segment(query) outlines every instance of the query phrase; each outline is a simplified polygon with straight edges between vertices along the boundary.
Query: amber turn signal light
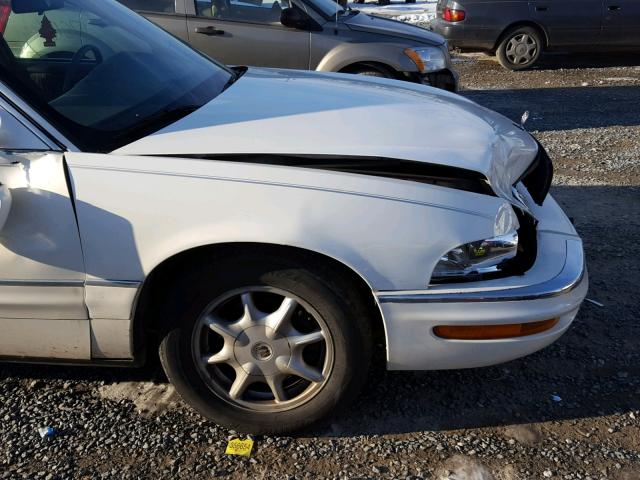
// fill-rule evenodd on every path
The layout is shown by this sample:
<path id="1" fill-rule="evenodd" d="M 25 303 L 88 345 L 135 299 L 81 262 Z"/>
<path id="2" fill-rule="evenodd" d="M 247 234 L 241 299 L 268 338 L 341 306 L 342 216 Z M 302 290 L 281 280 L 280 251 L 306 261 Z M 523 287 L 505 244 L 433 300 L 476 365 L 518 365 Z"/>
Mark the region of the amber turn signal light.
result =
<path id="1" fill-rule="evenodd" d="M 537 334 L 553 328 L 559 322 L 559 318 L 554 318 L 548 320 L 533 322 L 513 324 L 495 325 L 485 325 L 473 326 L 469 325 L 457 326 L 435 326 L 434 331 L 435 335 L 441 338 L 447 339 L 470 340 L 491 340 L 520 337 Z"/>

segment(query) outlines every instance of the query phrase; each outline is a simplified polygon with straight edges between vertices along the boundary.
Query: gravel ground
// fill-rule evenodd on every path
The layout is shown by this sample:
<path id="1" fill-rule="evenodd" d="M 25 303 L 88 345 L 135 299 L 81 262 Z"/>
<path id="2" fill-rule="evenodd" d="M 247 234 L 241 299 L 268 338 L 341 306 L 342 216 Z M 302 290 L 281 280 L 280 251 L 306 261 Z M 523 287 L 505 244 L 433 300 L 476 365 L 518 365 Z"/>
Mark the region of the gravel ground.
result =
<path id="1" fill-rule="evenodd" d="M 532 113 L 527 127 L 539 137 L 554 158 L 557 174 L 553 193 L 574 220 L 585 242 L 591 277 L 590 298 L 603 304 L 585 303 L 572 329 L 551 347 L 526 358 L 490 368 L 440 372 L 375 372 L 359 402 L 329 425 L 295 438 L 258 437 L 251 458 L 229 457 L 223 453 L 230 433 L 204 420 L 181 404 L 154 365 L 138 370 L 0 365 L 0 478 L 194 478 L 416 478 L 469 480 L 551 478 L 574 479 L 640 479 L 640 337 L 638 292 L 640 264 L 636 256 L 640 235 L 640 68 L 625 56 L 609 65 L 591 61 L 565 70 L 554 66 L 561 60 L 554 56 L 539 70 L 511 74 L 499 68 L 496 63 L 474 55 L 458 59 L 464 94 L 517 120 L 525 109 Z M 41 439 L 36 429 L 47 424 L 60 430 L 55 438 Z"/>

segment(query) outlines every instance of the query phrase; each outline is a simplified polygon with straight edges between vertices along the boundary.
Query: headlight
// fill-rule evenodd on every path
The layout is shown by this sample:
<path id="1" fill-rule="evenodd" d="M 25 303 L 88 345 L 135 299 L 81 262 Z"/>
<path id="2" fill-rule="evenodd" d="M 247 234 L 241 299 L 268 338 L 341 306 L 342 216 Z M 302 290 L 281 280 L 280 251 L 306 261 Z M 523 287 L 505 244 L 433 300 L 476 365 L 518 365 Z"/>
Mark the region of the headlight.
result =
<path id="1" fill-rule="evenodd" d="M 516 215 L 510 205 L 504 203 L 498 210 L 494 223 L 494 237 L 461 245 L 446 253 L 437 264 L 433 272 L 431 281 L 434 283 L 450 281 L 461 281 L 478 279 L 480 275 L 499 271 L 502 263 L 516 256 L 518 249 L 518 233 L 519 223 Z"/>
<path id="2" fill-rule="evenodd" d="M 437 47 L 423 47 L 421 48 L 406 48 L 404 52 L 416 65 L 419 71 L 423 73 L 428 73 L 442 70 L 447 68 L 447 61 L 445 52 L 441 49 Z"/>

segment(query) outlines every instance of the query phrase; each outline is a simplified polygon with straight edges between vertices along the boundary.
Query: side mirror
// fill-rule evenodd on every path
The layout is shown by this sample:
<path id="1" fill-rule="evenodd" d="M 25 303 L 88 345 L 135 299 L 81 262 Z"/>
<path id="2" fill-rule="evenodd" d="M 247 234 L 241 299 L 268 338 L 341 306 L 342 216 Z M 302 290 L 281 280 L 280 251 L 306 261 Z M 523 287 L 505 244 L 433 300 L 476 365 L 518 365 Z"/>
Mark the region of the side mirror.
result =
<path id="1" fill-rule="evenodd" d="M 0 184 L 0 232 L 4 226 L 9 215 L 11 209 L 12 199 L 10 191 L 6 186 L 7 185 Z"/>
<path id="2" fill-rule="evenodd" d="M 296 7 L 282 9 L 280 23 L 287 27 L 303 30 L 312 31 L 321 31 L 322 29 L 320 25 L 316 23 L 313 19 L 300 9 Z"/>

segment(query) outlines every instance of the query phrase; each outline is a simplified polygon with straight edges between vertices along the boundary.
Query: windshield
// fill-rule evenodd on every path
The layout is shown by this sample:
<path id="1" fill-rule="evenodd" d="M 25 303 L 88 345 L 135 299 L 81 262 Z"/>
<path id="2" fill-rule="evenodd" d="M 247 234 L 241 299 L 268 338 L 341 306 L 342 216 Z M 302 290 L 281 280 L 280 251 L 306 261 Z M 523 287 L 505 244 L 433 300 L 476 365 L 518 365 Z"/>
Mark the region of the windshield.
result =
<path id="1" fill-rule="evenodd" d="M 336 1 L 330 0 L 307 0 L 308 4 L 321 13 L 326 17 L 334 18 L 337 14 L 339 16 L 345 13 L 345 11 Z"/>
<path id="2" fill-rule="evenodd" d="M 213 99 L 236 78 L 234 72 L 214 62 L 113 0 L 0 0 L 0 77 L 81 149 L 85 151 L 108 152 L 172 123 Z"/>

